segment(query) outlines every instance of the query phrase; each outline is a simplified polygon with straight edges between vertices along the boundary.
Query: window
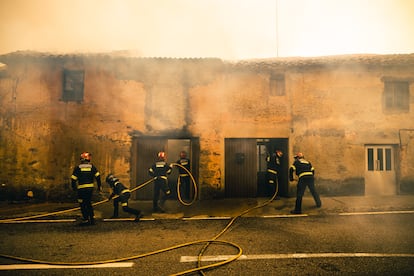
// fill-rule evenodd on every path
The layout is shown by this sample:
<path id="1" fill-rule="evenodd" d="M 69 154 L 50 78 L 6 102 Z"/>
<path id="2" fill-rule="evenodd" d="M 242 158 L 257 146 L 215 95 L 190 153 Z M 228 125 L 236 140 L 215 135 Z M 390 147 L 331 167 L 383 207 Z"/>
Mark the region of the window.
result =
<path id="1" fill-rule="evenodd" d="M 371 147 L 367 148 L 367 159 L 368 171 L 391 171 L 392 169 L 392 151 L 390 147 L 385 147 L 380 146 L 376 147 Z"/>
<path id="2" fill-rule="evenodd" d="M 71 101 L 82 102 L 83 100 L 84 78 L 84 71 L 82 70 L 64 70 L 63 75 L 63 87 L 62 100 L 65 101 Z"/>
<path id="3" fill-rule="evenodd" d="M 409 93 L 409 83 L 406 81 L 384 81 L 384 107 L 386 111 L 400 111 L 409 112 L 409 104 L 410 100 Z"/>
<path id="4" fill-rule="evenodd" d="M 270 86 L 270 96 L 281 96 L 285 95 L 285 79 L 284 75 L 271 75 L 270 78 L 269 82 Z"/>

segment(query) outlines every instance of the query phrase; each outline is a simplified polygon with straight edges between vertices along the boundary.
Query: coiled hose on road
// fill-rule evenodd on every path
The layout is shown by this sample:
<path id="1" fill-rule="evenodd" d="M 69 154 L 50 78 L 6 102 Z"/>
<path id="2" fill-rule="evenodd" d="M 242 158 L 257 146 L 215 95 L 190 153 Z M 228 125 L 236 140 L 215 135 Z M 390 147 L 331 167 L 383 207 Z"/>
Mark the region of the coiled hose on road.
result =
<path id="1" fill-rule="evenodd" d="M 271 198 L 263 203 L 248 209 L 247 209 L 231 219 L 224 229 L 211 239 L 209 240 L 200 240 L 181 244 L 138 255 L 121 258 L 107 260 L 87 262 L 56 262 L 39 260 L 14 256 L 4 254 L 0 254 L 0 257 L 33 263 L 55 265 L 90 265 L 111 263 L 132 260 L 146 257 L 181 248 L 200 244 L 204 244 L 198 255 L 197 267 L 173 274 L 171 275 L 186 275 L 198 272 L 202 275 L 205 275 L 204 270 L 215 268 L 229 263 L 238 259 L 242 254 L 242 248 L 238 245 L 231 242 L 218 240 L 231 226 L 238 218 L 252 211 L 263 207 L 271 203 L 275 198 L 278 192 L 278 183 L 276 186 L 275 192 Z M 228 245 L 238 250 L 238 253 L 226 260 L 203 266 L 201 264 L 202 257 L 204 253 L 211 244 L 217 244 Z M 18 218 L 0 220 L 0 223 L 5 223 L 49 216 L 75 211 L 80 209 L 79 207 L 71 209 L 44 214 Z M 188 203 L 183 201 L 180 196 L 180 182 L 178 182 L 177 189 L 178 198 L 181 203 L 188 206 L 195 202 L 197 193 L 197 185 L 191 172 L 181 165 L 176 163 L 172 163 L 173 166 L 181 166 L 190 175 L 194 189 L 194 195 L 192 201 Z M 131 192 L 138 190 L 151 183 L 155 179 L 151 179 L 132 189 Z M 110 201 L 107 199 L 92 204 L 94 206 Z"/>

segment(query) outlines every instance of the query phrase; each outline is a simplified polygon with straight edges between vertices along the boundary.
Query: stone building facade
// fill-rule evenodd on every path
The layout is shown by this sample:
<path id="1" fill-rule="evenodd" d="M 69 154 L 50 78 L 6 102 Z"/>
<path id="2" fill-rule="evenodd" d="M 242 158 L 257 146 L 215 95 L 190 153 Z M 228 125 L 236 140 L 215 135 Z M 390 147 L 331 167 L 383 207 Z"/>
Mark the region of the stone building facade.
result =
<path id="1" fill-rule="evenodd" d="M 166 150 L 169 162 L 175 163 L 181 150 L 187 150 L 192 161 L 191 168 L 198 185 L 198 198 L 203 199 L 230 197 L 269 197 L 264 180 L 266 152 L 281 149 L 284 153 L 279 192 L 281 196 L 293 196 L 295 183 L 288 183 L 287 172 L 295 153 L 300 151 L 314 164 L 318 189 L 322 195 L 380 195 L 414 193 L 414 55 L 353 55 L 311 58 L 284 58 L 240 61 L 232 62 L 214 59 L 135 58 L 101 54 L 89 55 L 54 55 L 43 53 L 17 52 L 0 56 L 0 126 L 0 172 L 1 190 L 17 194 L 28 189 L 34 190 L 37 196 L 50 200 L 63 200 L 69 192 L 70 175 L 82 151 L 93 153 L 93 162 L 104 176 L 112 172 L 133 188 L 149 179 L 147 171 L 159 150 Z M 136 199 L 150 199 L 152 192 L 152 184 L 136 192 Z M 175 187 L 177 175 L 175 171 L 170 177 L 170 183 Z"/>

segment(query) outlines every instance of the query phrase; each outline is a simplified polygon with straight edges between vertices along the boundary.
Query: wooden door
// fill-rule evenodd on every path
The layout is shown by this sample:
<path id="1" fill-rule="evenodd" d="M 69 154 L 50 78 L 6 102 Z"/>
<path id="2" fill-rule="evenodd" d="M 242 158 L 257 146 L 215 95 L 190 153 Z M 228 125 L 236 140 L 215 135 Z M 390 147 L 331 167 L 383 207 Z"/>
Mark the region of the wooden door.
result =
<path id="1" fill-rule="evenodd" d="M 227 198 L 244 197 L 256 197 L 257 193 L 257 164 L 256 139 L 244 138 L 227 138 L 225 141 L 225 195 Z"/>

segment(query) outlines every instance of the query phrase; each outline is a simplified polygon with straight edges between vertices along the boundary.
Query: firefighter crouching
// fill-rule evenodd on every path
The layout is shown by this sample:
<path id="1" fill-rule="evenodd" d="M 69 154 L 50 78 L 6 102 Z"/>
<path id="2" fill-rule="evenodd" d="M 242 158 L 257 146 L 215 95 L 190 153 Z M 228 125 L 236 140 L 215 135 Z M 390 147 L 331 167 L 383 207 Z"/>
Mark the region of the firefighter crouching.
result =
<path id="1" fill-rule="evenodd" d="M 165 213 L 165 211 L 159 206 L 158 202 L 161 189 L 164 193 L 164 195 L 160 201 L 162 206 L 165 201 L 171 194 L 171 190 L 168 184 L 168 180 L 167 176 L 172 173 L 172 169 L 171 165 L 166 162 L 166 153 L 162 151 L 157 154 L 157 160 L 149 169 L 149 175 L 154 178 L 154 182 L 153 205 L 153 212 Z"/>
<path id="2" fill-rule="evenodd" d="M 120 182 L 121 181 L 112 174 L 109 174 L 106 178 L 106 183 L 111 187 L 112 191 L 112 192 L 107 200 L 111 200 L 113 197 L 117 196 L 119 197 L 114 198 L 113 203 L 113 214 L 112 218 L 118 218 L 119 214 L 119 204 L 120 202 L 123 210 L 123 211 L 131 214 L 135 215 L 135 221 L 139 221 L 142 216 L 141 215 L 141 211 L 129 207 L 128 205 L 128 201 L 130 197 L 131 193 L 129 188 L 126 187 Z"/>
<path id="3" fill-rule="evenodd" d="M 93 207 L 91 201 L 94 188 L 94 180 L 96 180 L 97 184 L 98 191 L 101 192 L 101 181 L 100 174 L 98 170 L 91 162 L 91 154 L 88 152 L 83 152 L 80 156 L 80 163 L 73 171 L 71 178 L 71 185 L 73 190 L 77 192 L 78 198 L 78 202 L 80 206 L 82 217 L 81 225 L 91 225 L 95 224 Z"/>
<path id="4" fill-rule="evenodd" d="M 315 189 L 314 180 L 314 175 L 315 171 L 314 168 L 310 162 L 304 159 L 303 153 L 299 152 L 294 156 L 295 160 L 289 169 L 289 177 L 290 181 L 294 181 L 294 172 L 298 176 L 297 191 L 297 195 L 295 205 L 295 209 L 290 212 L 293 214 L 301 214 L 302 200 L 306 187 L 308 187 L 313 197 L 316 204 L 316 207 L 321 208 L 321 201 L 319 195 Z"/>

